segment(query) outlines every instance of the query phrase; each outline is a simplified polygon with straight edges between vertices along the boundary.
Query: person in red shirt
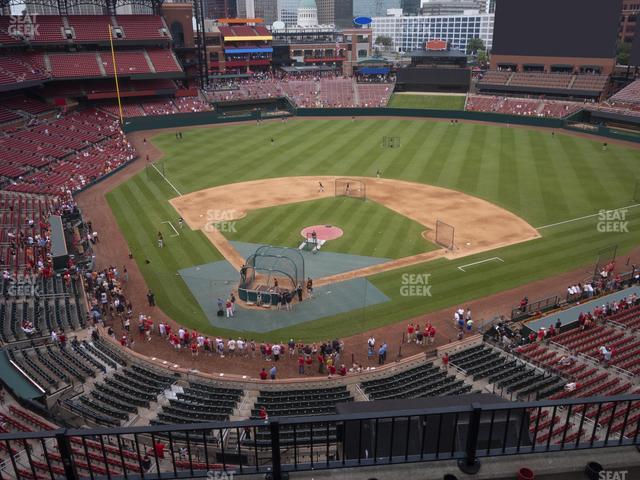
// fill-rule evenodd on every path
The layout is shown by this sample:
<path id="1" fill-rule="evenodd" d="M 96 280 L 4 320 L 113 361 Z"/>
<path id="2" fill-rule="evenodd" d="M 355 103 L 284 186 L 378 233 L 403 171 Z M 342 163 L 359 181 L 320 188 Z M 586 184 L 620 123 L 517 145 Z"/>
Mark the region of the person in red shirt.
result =
<path id="1" fill-rule="evenodd" d="M 127 339 L 126 335 L 123 335 L 120 340 L 120 342 L 122 347 L 126 347 Z"/>
<path id="2" fill-rule="evenodd" d="M 312 364 L 312 357 L 311 355 L 307 355 L 305 358 L 305 363 L 307 367 L 309 370 L 310 371 Z"/>
<path id="3" fill-rule="evenodd" d="M 260 408 L 259 415 L 262 420 L 268 420 L 268 414 L 266 410 L 266 407 L 263 406 Z"/>
<path id="4" fill-rule="evenodd" d="M 195 341 L 194 343 L 192 343 L 190 347 L 191 349 L 192 355 L 193 357 L 197 357 L 198 353 L 198 345 Z"/>
<path id="5" fill-rule="evenodd" d="M 332 364 L 328 367 L 329 377 L 330 378 L 336 374 L 336 367 Z"/>
<path id="6" fill-rule="evenodd" d="M 266 380 L 268 376 L 268 374 L 265 368 L 262 368 L 261 372 L 259 374 L 261 380 Z"/>
<path id="7" fill-rule="evenodd" d="M 344 364 L 342 364 L 338 372 L 340 376 L 346 376 L 347 372 L 347 370 Z"/>
<path id="8" fill-rule="evenodd" d="M 319 372 L 320 374 L 324 373 L 324 356 L 320 353 L 319 352 L 317 359 L 318 359 L 319 367 Z"/>
<path id="9" fill-rule="evenodd" d="M 429 329 L 429 341 L 432 345 L 435 342 L 436 330 L 434 326 L 430 324 Z"/>
<path id="10" fill-rule="evenodd" d="M 303 356 L 299 356 L 298 361 L 299 370 L 299 374 L 304 375 L 305 371 L 305 360 Z"/>
<path id="11" fill-rule="evenodd" d="M 447 369 L 448 371 L 449 358 L 448 353 L 445 352 L 444 356 L 442 358 L 442 363 L 446 371 Z"/>
<path id="12" fill-rule="evenodd" d="M 415 328 L 413 324 L 414 323 L 410 323 L 407 328 L 407 337 L 408 335 L 407 341 L 408 343 L 413 341 L 415 332 Z"/>
<path id="13" fill-rule="evenodd" d="M 156 457 L 160 459 L 164 459 L 164 455 L 165 445 L 159 441 L 155 443 L 154 448 L 154 452 Z"/>

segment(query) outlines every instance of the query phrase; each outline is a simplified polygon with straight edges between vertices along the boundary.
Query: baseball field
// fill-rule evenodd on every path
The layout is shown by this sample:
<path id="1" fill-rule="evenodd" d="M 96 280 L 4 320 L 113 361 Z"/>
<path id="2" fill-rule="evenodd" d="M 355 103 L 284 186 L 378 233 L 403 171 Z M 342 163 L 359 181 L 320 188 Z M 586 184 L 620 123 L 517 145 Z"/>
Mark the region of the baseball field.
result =
<path id="1" fill-rule="evenodd" d="M 368 280 L 391 300 L 354 314 L 341 314 L 253 336 L 257 339 L 278 341 L 295 336 L 309 342 L 335 336 L 342 337 L 461 303 L 583 266 L 586 278 L 600 250 L 617 244 L 619 255 L 637 245 L 640 238 L 640 216 L 634 205 L 640 203 L 636 197 L 638 150 L 611 144 L 604 151 L 601 142 L 557 132 L 504 126 L 401 119 L 308 120 L 220 126 L 186 131 L 178 141 L 174 132 L 161 133 L 149 139 L 164 154 L 163 159 L 109 193 L 108 200 L 138 264 L 160 307 L 176 321 L 205 332 L 214 332 L 202 310 L 179 275 L 178 270 L 224 259 L 204 232 L 188 225 L 178 229 L 178 213 L 168 200 L 237 182 L 288 177 L 344 176 L 371 177 L 372 186 L 378 169 L 385 180 L 392 179 L 440 187 L 484 200 L 520 218 L 538 231 L 539 238 L 471 255 L 444 257 L 368 276 Z M 296 247 L 303 227 L 315 224 L 333 224 L 343 229 L 345 236 L 326 245 L 330 251 L 393 259 L 441 249 L 423 232 L 429 229 L 419 219 L 371 200 L 329 197 L 250 210 L 222 235 L 231 240 Z M 406 279 L 429 273 L 430 295 L 407 295 Z M 399 137 L 400 148 L 382 148 L 383 136 Z M 479 208 L 475 213 L 482 224 L 500 223 Z M 157 248 L 157 232 L 164 234 L 165 248 Z M 273 197 L 287 196 L 286 179 L 281 188 Z M 419 206 L 429 212 L 429 196 Z M 601 209 L 616 211 L 606 216 L 597 214 Z M 397 183 L 398 195 L 404 195 L 402 182 Z M 232 332 L 214 330 L 223 336 Z"/>

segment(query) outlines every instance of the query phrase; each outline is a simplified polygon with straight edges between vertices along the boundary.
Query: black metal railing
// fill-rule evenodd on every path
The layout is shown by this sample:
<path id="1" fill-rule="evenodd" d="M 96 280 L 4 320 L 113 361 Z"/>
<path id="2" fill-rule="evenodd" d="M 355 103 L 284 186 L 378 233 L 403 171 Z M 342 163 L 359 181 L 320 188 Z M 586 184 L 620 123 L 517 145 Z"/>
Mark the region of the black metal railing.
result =
<path id="1" fill-rule="evenodd" d="M 164 425 L 95 429 L 68 429 L 0 434 L 0 450 L 6 459 L 0 467 L 0 478 L 49 478 L 53 479 L 102 478 L 185 478 L 197 476 L 213 476 L 270 473 L 273 479 L 281 479 L 285 472 L 448 460 L 456 460 L 464 472 L 478 471 L 481 458 L 537 453 L 637 445 L 640 428 L 640 394 L 626 396 L 552 400 L 522 403 L 474 404 L 378 413 L 362 413 L 184 425 Z M 484 402 L 482 395 L 469 398 Z"/>

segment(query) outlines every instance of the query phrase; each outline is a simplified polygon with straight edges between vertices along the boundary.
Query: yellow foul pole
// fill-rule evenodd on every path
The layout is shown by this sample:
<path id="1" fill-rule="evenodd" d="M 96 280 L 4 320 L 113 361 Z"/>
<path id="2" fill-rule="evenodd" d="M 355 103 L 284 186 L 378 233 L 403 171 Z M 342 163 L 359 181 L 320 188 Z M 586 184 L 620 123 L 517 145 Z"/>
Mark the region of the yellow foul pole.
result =
<path id="1" fill-rule="evenodd" d="M 113 67 L 114 71 L 114 77 L 117 97 L 119 112 L 120 119 L 121 125 L 124 125 L 122 105 L 121 102 L 118 79 L 115 52 L 113 44 L 113 39 L 112 28 L 111 24 L 108 24 L 109 35 Z"/>

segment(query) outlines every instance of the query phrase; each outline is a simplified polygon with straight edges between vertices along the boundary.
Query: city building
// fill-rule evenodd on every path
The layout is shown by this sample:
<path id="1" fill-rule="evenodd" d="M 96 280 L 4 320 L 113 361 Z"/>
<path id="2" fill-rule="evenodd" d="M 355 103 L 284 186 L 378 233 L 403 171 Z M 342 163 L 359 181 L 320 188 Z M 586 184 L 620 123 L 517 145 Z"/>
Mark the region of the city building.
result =
<path id="1" fill-rule="evenodd" d="M 263 18 L 265 25 L 270 25 L 278 19 L 277 14 L 277 0 L 237 0 L 237 9 L 239 18 Z"/>
<path id="2" fill-rule="evenodd" d="M 277 14 L 277 0 L 254 0 L 255 4 L 255 16 L 258 18 L 263 18 L 266 25 L 270 25 L 278 19 Z"/>
<path id="3" fill-rule="evenodd" d="M 319 23 L 323 25 L 335 25 L 341 28 L 349 28 L 353 26 L 353 0 L 317 0 L 318 16 Z"/>
<path id="4" fill-rule="evenodd" d="M 401 0 L 353 0 L 353 17 L 361 16 L 370 17 L 387 15 L 387 9 L 394 9 L 401 8 Z"/>
<path id="5" fill-rule="evenodd" d="M 421 0 L 401 0 L 401 7 L 405 15 L 418 15 L 420 10 Z"/>
<path id="6" fill-rule="evenodd" d="M 333 70 L 345 75 L 351 75 L 359 62 L 371 56 L 372 48 L 372 30 L 363 28 L 355 28 L 337 29 L 331 25 L 318 25 L 320 26 L 305 27 L 299 26 L 273 30 L 273 66 L 277 68 L 295 66 L 305 68 L 311 67 L 326 70 Z"/>
<path id="7" fill-rule="evenodd" d="M 204 5 L 205 18 L 211 19 L 228 18 L 233 18 L 237 16 L 236 0 L 202 0 Z"/>
<path id="8" fill-rule="evenodd" d="M 245 74 L 270 70 L 272 61 L 272 36 L 265 26 L 259 23 L 259 19 L 219 19 L 217 24 L 206 22 L 205 31 L 206 55 L 209 75 L 226 74 Z"/>
<path id="9" fill-rule="evenodd" d="M 476 11 L 479 13 L 486 13 L 486 0 L 433 0 L 422 4 L 420 11 L 422 15 L 444 16 L 445 15 L 461 15 L 468 11 Z"/>
<path id="10" fill-rule="evenodd" d="M 238 18 L 256 18 L 255 11 L 255 0 L 237 0 L 237 14 Z"/>
<path id="11" fill-rule="evenodd" d="M 279 21 L 284 22 L 286 26 L 293 26 L 297 25 L 297 14 L 298 6 L 301 0 L 277 0 L 277 18 Z"/>
<path id="12" fill-rule="evenodd" d="M 318 26 L 318 14 L 315 0 L 301 0 L 298 10 L 297 16 L 298 18 L 298 26 L 303 27 L 311 27 Z"/>
<path id="13" fill-rule="evenodd" d="M 378 17 L 374 17 L 371 27 L 373 32 L 373 41 L 382 36 L 391 38 L 393 50 L 401 52 L 409 52 L 423 48 L 426 41 L 436 39 L 447 41 L 451 49 L 466 52 L 467 42 L 472 39 L 478 38 L 483 41 L 487 49 L 491 49 L 493 40 L 494 14 L 472 14 L 470 15 L 435 16 L 413 16 L 401 15 Z"/>
<path id="14" fill-rule="evenodd" d="M 622 8 L 620 29 L 619 30 L 619 42 L 632 44 L 634 40 L 637 18 L 640 13 L 640 2 L 637 0 L 624 0 Z"/>

